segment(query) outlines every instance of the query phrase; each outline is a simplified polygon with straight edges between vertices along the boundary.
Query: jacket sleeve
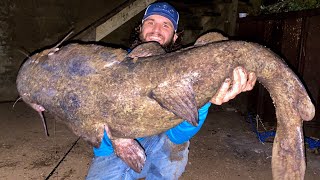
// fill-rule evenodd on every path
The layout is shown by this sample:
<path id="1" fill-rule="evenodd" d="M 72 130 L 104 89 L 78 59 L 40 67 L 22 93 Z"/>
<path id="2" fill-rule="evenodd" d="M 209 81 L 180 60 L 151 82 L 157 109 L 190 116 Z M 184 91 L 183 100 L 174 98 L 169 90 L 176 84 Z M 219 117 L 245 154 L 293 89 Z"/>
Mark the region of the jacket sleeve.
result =
<path id="1" fill-rule="evenodd" d="M 104 131 L 104 135 L 102 139 L 99 147 L 98 148 L 94 147 L 93 146 L 93 150 L 94 156 L 107 156 L 111 155 L 114 151 L 114 149 L 112 143 L 107 134 L 105 130 Z M 145 138 L 141 137 L 140 138 L 136 138 L 136 140 L 140 142 L 141 141 Z"/>
<path id="2" fill-rule="evenodd" d="M 199 121 L 198 126 L 194 126 L 186 121 L 184 121 L 178 125 L 173 128 L 172 128 L 167 131 L 166 130 L 166 134 L 171 141 L 176 144 L 181 144 L 191 139 L 201 128 L 207 116 L 209 107 L 212 105 L 210 104 L 212 103 L 208 102 L 198 110 L 198 115 Z"/>

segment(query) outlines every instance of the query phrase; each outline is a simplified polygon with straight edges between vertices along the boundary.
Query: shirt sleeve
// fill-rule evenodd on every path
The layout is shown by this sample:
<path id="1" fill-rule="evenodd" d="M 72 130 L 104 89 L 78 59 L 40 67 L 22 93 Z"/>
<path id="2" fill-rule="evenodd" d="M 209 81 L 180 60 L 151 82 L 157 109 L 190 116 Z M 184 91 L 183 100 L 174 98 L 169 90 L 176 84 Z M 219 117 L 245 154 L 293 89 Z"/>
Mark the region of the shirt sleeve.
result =
<path id="1" fill-rule="evenodd" d="M 113 147 L 110 139 L 109 139 L 107 134 L 105 130 L 104 131 L 104 135 L 101 141 L 100 147 L 97 148 L 93 147 L 93 151 L 95 156 L 107 156 L 113 153 Z"/>
<path id="2" fill-rule="evenodd" d="M 210 104 L 212 103 L 208 102 L 198 110 L 198 117 L 199 121 L 198 126 L 194 126 L 188 122 L 186 121 L 184 121 L 178 125 L 173 128 L 172 128 L 167 131 L 166 130 L 166 134 L 171 141 L 176 144 L 181 144 L 188 141 L 189 140 L 200 130 L 207 116 L 209 107 L 212 105 Z"/>
<path id="3" fill-rule="evenodd" d="M 114 151 L 112 143 L 107 134 L 105 130 L 104 131 L 104 135 L 102 139 L 99 147 L 97 148 L 93 147 L 93 150 L 94 156 L 107 156 L 111 155 Z M 140 142 L 141 141 L 145 138 L 141 137 L 140 138 L 136 138 L 136 140 Z"/>

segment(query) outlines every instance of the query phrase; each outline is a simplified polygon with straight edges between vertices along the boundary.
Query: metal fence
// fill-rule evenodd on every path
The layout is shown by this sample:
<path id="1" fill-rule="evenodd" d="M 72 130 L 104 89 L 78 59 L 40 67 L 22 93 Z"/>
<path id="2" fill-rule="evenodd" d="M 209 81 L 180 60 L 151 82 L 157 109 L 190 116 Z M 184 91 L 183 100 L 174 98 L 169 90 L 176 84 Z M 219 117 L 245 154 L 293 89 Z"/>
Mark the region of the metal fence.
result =
<path id="1" fill-rule="evenodd" d="M 302 79 L 312 98 L 316 107 L 316 116 L 312 121 L 304 123 L 305 133 L 310 136 L 320 137 L 320 65 L 320 9 L 314 9 L 305 11 L 282 13 L 262 16 L 252 17 L 249 16 L 245 18 L 238 19 L 237 28 L 237 36 L 241 39 L 256 42 L 265 45 L 284 58 L 291 67 L 298 75 Z M 271 98 L 263 87 L 259 87 L 255 98 L 250 99 L 257 99 L 257 101 L 252 103 L 256 105 L 257 113 L 266 121 L 275 121 L 275 113 Z"/>

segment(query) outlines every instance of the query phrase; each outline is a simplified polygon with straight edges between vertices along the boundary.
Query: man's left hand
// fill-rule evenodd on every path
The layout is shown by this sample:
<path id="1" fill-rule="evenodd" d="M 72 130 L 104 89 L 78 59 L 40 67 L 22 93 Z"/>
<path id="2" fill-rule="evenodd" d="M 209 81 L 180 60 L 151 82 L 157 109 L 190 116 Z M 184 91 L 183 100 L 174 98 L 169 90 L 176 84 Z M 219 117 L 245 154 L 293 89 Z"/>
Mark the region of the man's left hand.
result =
<path id="1" fill-rule="evenodd" d="M 255 73 L 251 72 L 248 75 L 247 72 L 243 67 L 239 66 L 240 67 L 236 67 L 233 71 L 233 81 L 231 84 L 231 79 L 229 78 L 226 79 L 220 88 L 210 101 L 212 103 L 217 105 L 221 105 L 223 103 L 227 102 L 235 97 L 242 92 L 248 91 L 252 90 L 255 84 L 257 78 L 256 77 Z"/>

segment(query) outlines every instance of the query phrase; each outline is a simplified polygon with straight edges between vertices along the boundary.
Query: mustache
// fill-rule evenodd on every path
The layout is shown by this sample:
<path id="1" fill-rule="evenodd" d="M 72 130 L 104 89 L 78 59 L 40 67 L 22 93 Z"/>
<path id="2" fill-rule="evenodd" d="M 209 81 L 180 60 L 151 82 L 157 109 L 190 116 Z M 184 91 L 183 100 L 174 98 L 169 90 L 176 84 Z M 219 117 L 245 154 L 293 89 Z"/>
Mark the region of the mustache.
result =
<path id="1" fill-rule="evenodd" d="M 160 39 L 164 39 L 164 38 L 161 34 L 157 33 L 155 33 L 151 32 L 153 33 L 148 33 L 147 32 L 146 37 L 151 36 L 156 36 L 162 38 Z"/>

